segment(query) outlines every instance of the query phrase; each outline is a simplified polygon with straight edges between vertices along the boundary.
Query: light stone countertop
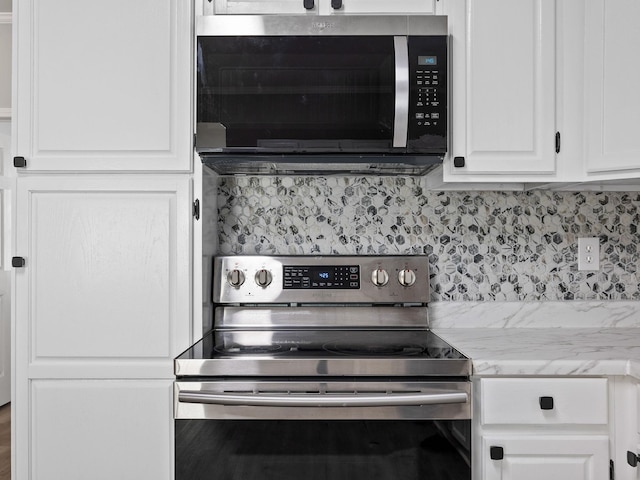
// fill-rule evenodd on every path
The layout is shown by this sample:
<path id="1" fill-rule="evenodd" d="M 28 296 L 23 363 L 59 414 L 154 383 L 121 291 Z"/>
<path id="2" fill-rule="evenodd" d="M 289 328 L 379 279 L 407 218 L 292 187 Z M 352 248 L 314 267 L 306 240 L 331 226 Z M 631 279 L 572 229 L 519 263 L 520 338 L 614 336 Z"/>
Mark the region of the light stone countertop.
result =
<path id="1" fill-rule="evenodd" d="M 515 376 L 582 375 L 630 375 L 640 380 L 640 301 L 619 302 L 537 302 L 533 303 L 505 302 L 467 302 L 435 303 L 430 305 L 430 322 L 433 331 L 467 356 L 473 360 L 473 374 L 479 376 L 511 375 Z"/>

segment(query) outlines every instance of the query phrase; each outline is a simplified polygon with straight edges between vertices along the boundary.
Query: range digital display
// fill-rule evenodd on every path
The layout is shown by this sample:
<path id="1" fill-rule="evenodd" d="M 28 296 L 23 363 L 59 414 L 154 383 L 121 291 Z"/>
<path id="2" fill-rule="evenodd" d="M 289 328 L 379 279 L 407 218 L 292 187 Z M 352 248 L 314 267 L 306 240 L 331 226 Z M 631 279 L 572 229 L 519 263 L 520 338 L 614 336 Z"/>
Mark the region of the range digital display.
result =
<path id="1" fill-rule="evenodd" d="M 283 267 L 284 289 L 360 289 L 360 269 L 358 265 L 338 266 L 285 266 Z"/>

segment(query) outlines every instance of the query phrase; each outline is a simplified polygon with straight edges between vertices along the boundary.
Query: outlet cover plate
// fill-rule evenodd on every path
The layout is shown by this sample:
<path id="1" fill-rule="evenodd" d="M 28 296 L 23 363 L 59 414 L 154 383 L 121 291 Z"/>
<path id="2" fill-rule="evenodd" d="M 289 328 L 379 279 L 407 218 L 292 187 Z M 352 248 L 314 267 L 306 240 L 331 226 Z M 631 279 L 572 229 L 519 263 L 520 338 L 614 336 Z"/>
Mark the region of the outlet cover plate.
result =
<path id="1" fill-rule="evenodd" d="M 587 271 L 595 271 L 599 270 L 600 264 L 600 252 L 599 237 L 590 237 L 586 238 L 578 238 L 578 270 Z"/>

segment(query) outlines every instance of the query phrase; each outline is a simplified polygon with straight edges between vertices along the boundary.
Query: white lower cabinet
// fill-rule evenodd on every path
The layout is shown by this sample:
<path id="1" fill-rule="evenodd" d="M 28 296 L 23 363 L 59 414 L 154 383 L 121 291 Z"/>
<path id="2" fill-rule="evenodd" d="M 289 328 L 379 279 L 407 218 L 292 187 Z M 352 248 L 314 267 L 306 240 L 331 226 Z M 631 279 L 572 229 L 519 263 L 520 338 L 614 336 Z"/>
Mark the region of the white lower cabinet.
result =
<path id="1" fill-rule="evenodd" d="M 476 480 L 604 480 L 609 478 L 610 459 L 609 410 L 609 391 L 607 378 L 501 378 L 482 378 L 474 381 L 476 404 L 473 411 L 476 413 L 473 450 Z"/>
<path id="2" fill-rule="evenodd" d="M 612 456 L 615 462 L 615 480 L 640 480 L 640 382 L 633 377 L 613 377 L 612 381 L 613 385 L 615 407 L 613 411 L 615 430 L 615 442 Z"/>
<path id="3" fill-rule="evenodd" d="M 173 358 L 191 344 L 191 179 L 189 175 L 100 175 L 19 176 L 16 189 L 16 244 L 13 255 L 19 255 L 24 264 L 14 269 L 14 400 L 12 408 L 15 437 L 14 480 L 70 480 L 103 479 L 160 480 L 173 478 L 172 408 Z"/>
<path id="4" fill-rule="evenodd" d="M 482 478 L 488 480 L 603 480 L 609 477 L 609 438 L 605 435 L 543 435 L 491 436 L 487 435 L 483 439 L 482 455 L 485 459 Z"/>
<path id="5" fill-rule="evenodd" d="M 41 480 L 171 480 L 173 476 L 173 455 L 172 380 L 147 381 L 139 380 L 33 380 L 31 384 L 31 407 L 30 416 L 33 423 L 30 447 L 32 457 L 30 478 Z M 23 471 L 18 478 L 27 478 Z"/>

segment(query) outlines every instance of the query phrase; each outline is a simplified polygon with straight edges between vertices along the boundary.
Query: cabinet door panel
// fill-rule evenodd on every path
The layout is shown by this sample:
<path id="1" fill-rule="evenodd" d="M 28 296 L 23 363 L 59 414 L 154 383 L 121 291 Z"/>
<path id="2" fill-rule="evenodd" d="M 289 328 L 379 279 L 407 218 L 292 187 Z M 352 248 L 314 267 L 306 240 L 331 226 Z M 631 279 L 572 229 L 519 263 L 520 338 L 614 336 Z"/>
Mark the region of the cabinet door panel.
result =
<path id="1" fill-rule="evenodd" d="M 610 172 L 614 171 L 640 169 L 640 90 L 637 85 L 640 74 L 640 64 L 633 60 L 637 55 L 637 48 L 640 43 L 640 3 L 632 0 L 593 0 L 585 3 L 586 12 L 585 75 L 586 88 L 585 107 L 587 122 L 586 130 L 587 158 L 587 173 Z"/>
<path id="2" fill-rule="evenodd" d="M 205 1 L 204 10 L 206 14 L 290 14 L 317 13 L 318 5 L 319 0 L 315 0 L 315 8 L 310 10 L 304 9 L 304 0 L 216 0 L 211 3 Z"/>
<path id="3" fill-rule="evenodd" d="M 609 448 L 608 436 L 585 435 L 583 436 L 551 436 L 511 437 L 487 436 L 483 440 L 484 480 L 596 480 L 608 478 L 609 472 Z M 505 457 L 501 460 L 490 460 L 490 450 L 491 446 L 502 446 Z"/>
<path id="4" fill-rule="evenodd" d="M 18 36 L 16 118 L 17 134 L 16 153 L 27 158 L 28 170 L 189 170 L 191 164 L 190 3 L 165 0 L 114 0 L 106 3 L 96 0 L 62 0 L 54 2 L 35 0 L 30 2 L 16 2 Z"/>
<path id="5" fill-rule="evenodd" d="M 47 375 L 36 368 L 55 368 L 56 364 L 71 362 L 64 370 L 67 376 L 76 367 L 85 371 L 97 362 L 117 368 L 123 364 L 143 362 L 156 367 L 166 377 L 171 376 L 171 359 L 189 344 L 190 287 L 189 248 L 190 196 L 189 179 L 139 177 L 29 178 L 20 180 L 18 190 L 18 246 L 20 255 L 26 257 L 26 266 L 16 275 L 19 309 L 17 313 L 21 345 L 29 345 L 26 363 L 32 367 L 31 375 Z"/>
<path id="6" fill-rule="evenodd" d="M 23 456 L 29 450 L 32 455 L 29 462 L 31 475 L 19 468 L 17 472 L 20 478 L 38 480 L 102 480 L 125 479 L 148 480 L 173 479 L 173 444 L 172 381 L 52 381 L 42 380 L 32 382 L 31 431 L 31 449 L 19 450 Z M 17 467 L 25 465 L 21 461 Z"/>
<path id="7" fill-rule="evenodd" d="M 553 174 L 555 170 L 555 0 L 530 0 L 515 2 L 508 0 L 453 0 L 450 14 L 452 39 L 453 83 L 453 156 L 465 157 L 465 167 L 455 169 L 452 164 L 444 170 L 446 175 L 493 174 Z"/>
<path id="8" fill-rule="evenodd" d="M 387 0 L 342 0 L 342 8 L 335 10 L 331 7 L 331 0 L 320 0 L 322 9 L 321 14 L 435 14 L 435 4 L 434 0 L 395 0 L 391 1 Z"/>
<path id="9" fill-rule="evenodd" d="M 314 0 L 314 8 L 309 10 L 304 9 L 304 0 L 215 0 L 212 4 L 205 1 L 204 10 L 205 14 L 317 14 L 325 15 L 336 14 L 433 14 L 435 10 L 435 0 L 343 0 L 341 9 L 332 9 L 331 0 Z"/>

